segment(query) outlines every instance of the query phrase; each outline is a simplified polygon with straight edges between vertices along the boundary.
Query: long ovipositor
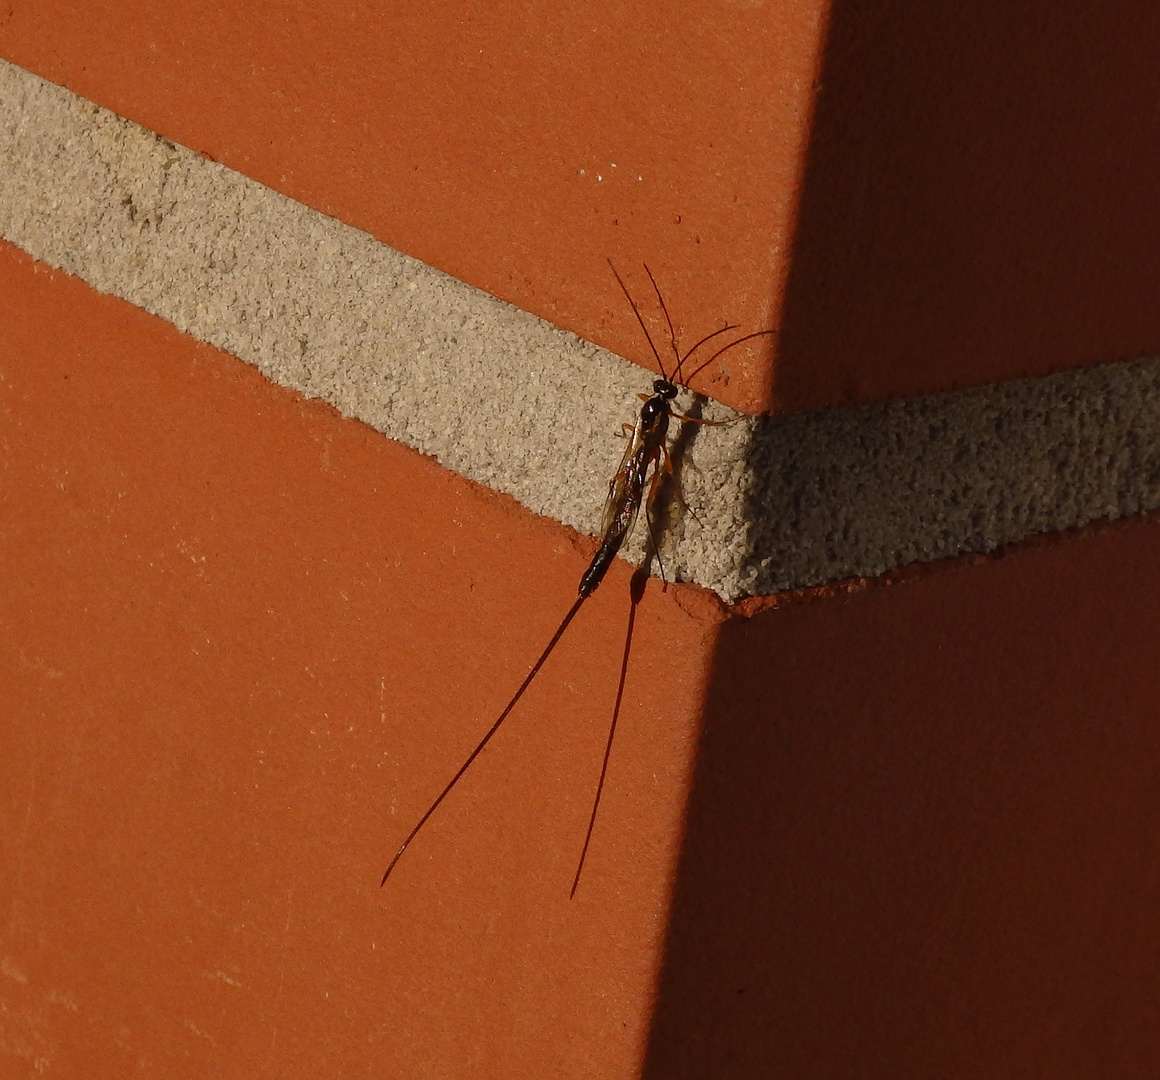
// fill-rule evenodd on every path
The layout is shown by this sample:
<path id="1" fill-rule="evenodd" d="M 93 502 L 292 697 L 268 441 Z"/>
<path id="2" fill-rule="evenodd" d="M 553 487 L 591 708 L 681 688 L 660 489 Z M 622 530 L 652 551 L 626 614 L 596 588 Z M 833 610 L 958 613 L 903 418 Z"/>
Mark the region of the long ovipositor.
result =
<path id="1" fill-rule="evenodd" d="M 712 356 L 681 381 L 682 366 L 702 345 L 736 328 L 730 324 L 705 336 L 684 354 L 680 353 L 672 320 L 651 271 L 645 267 L 667 323 L 676 366 L 670 379 L 638 307 L 610 259 L 610 267 L 634 312 L 663 376 L 653 382 L 653 393 L 639 395 L 643 403 L 617 471 L 610 481 L 601 527 L 601 544 L 579 582 L 578 596 L 522 683 L 484 736 L 404 840 L 381 879 L 384 884 L 408 846 L 492 738 L 534 680 L 585 601 L 597 589 L 634 526 L 643 500 L 648 514 L 657 490 L 661 467 L 672 472 L 666 439 L 671 418 L 698 423 L 708 422 L 678 414 L 671 405 L 679 389 L 723 353 L 747 341 L 774 333 L 768 329 L 742 336 L 714 352 Z M 622 696 L 636 601 L 634 597 L 627 635 L 620 683 L 588 828 L 571 892 L 574 896 L 589 846 L 604 784 Z"/>

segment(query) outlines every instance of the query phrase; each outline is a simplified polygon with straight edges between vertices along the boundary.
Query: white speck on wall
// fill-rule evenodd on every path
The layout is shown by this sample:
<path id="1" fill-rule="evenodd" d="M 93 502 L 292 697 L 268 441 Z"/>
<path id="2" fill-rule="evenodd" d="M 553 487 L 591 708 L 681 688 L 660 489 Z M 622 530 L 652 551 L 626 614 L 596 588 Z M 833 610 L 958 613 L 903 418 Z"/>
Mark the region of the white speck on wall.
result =
<path id="1" fill-rule="evenodd" d="M 28 976 L 7 957 L 4 957 L 0 959 L 0 973 L 17 983 L 23 985 L 28 983 Z"/>

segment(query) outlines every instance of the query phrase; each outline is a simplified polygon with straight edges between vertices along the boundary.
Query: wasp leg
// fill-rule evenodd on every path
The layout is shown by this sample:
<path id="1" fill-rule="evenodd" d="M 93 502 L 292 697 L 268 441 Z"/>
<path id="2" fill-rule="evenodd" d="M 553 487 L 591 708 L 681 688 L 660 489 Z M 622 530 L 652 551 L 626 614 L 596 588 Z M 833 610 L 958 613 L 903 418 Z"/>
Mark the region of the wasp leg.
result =
<path id="1" fill-rule="evenodd" d="M 703 523 L 689 503 L 685 500 L 682 488 L 675 475 L 674 467 L 671 456 L 668 451 L 667 447 L 661 447 L 663 458 L 663 466 L 666 472 L 673 481 L 673 492 L 683 511 L 688 513 L 697 523 L 703 527 Z"/>
<path id="2" fill-rule="evenodd" d="M 651 549 L 656 558 L 661 575 L 663 591 L 667 591 L 667 579 L 662 558 L 661 557 L 654 527 L 653 509 L 660 478 L 661 466 L 654 463 L 654 469 L 649 491 L 645 504 L 645 519 L 649 534 Z M 662 450 L 667 460 L 667 453 L 662 446 Z M 671 473 L 671 468 L 666 471 Z"/>

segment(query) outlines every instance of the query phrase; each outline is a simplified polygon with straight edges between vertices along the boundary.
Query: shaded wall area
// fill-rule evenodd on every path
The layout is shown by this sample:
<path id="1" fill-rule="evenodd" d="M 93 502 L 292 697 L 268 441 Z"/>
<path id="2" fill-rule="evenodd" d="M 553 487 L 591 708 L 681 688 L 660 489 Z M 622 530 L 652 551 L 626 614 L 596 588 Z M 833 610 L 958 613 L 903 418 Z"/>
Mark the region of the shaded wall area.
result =
<path id="1" fill-rule="evenodd" d="M 1151 1074 L 1160 1049 L 1160 659 L 1160 525 L 1154 517 L 1011 550 L 1001 558 L 949 566 L 904 584 L 774 610 L 726 626 L 707 703 L 646 1077 L 704 1077 L 1131 1076 Z"/>
<path id="2" fill-rule="evenodd" d="M 834 0 L 819 85 L 770 403 L 785 412 L 933 392 L 1160 352 L 1160 204 L 1154 194 L 1160 164 L 1160 71 L 1154 45 L 1160 38 L 1160 8 L 1144 0 L 1094 6 L 1081 0 L 932 4 L 911 0 Z"/>

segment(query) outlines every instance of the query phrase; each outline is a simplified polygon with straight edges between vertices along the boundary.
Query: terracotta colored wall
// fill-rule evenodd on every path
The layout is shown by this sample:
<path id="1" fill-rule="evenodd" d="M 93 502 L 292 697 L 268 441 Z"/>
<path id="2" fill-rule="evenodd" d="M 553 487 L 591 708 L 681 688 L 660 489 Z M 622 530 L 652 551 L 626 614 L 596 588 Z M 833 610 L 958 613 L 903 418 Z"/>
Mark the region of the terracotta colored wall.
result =
<path id="1" fill-rule="evenodd" d="M 0 697 L 5 703 L 0 750 L 2 1074 L 120 1077 L 137 1070 L 168 1076 L 632 1075 L 644 1040 L 697 715 L 717 609 L 689 590 L 648 588 L 637 623 L 622 724 L 598 830 L 577 899 L 568 900 L 612 707 L 628 609 L 628 567 L 617 565 L 508 727 L 380 890 L 379 877 L 404 835 L 507 699 L 573 598 L 591 547 L 358 425 L 267 383 L 253 370 L 70 278 L 43 271 L 7 246 L 0 247 L 0 386 L 4 423 Z"/>
<path id="2" fill-rule="evenodd" d="M 783 320 L 782 352 L 775 381 L 775 399 L 791 408 L 926 393 L 1155 353 L 1160 347 L 1155 297 L 1160 282 L 1160 209 L 1152 193 L 1160 148 L 1160 121 L 1152 105 L 1160 83 L 1152 46 L 1160 32 L 1160 10 L 1144 1 L 1099 7 L 1079 2 L 928 4 L 919 2 L 837 3 L 833 6 Z"/>
<path id="3" fill-rule="evenodd" d="M 822 16 L 815 2 L 779 3 L 777 17 L 722 1 L 679 9 L 547 4 L 413 4 L 388 10 L 366 4 L 334 6 L 280 2 L 228 6 L 185 0 L 164 7 L 134 2 L 98 9 L 82 2 L 18 5 L 0 27 L 0 54 L 83 95 L 522 307 L 643 362 L 647 352 L 607 271 L 606 258 L 651 262 L 692 335 L 716 327 L 724 317 L 757 328 L 772 320 L 788 254 L 793 201 Z M 757 404 L 768 367 L 756 352 L 732 370 L 739 387 L 718 387 L 718 395 Z"/>
<path id="4" fill-rule="evenodd" d="M 1160 716 L 1160 522 L 1153 516 L 1020 547 L 1000 557 L 943 566 L 906 583 L 774 610 L 725 626 L 703 721 L 646 1077 L 1147 1076 L 1160 1058 L 1158 877 Z"/>
<path id="5" fill-rule="evenodd" d="M 623 720 L 598 837 L 579 897 L 566 896 L 611 704 L 626 619 L 628 569 L 618 566 L 503 737 L 380 892 L 383 861 L 518 680 L 570 600 L 591 545 L 280 389 L 239 363 L 0 247 L 0 405 L 3 409 L 0 788 L 2 1059 L 21 1075 L 592 1076 L 1147 1074 L 1156 1056 L 1154 890 L 1155 524 L 1145 521 L 919 575 L 903 584 L 784 605 L 719 629 L 718 609 L 697 592 L 650 589 L 640 610 Z M 585 9 L 415 9 L 389 23 L 368 7 L 16 3 L 0 14 L 0 54 L 614 349 L 643 358 L 603 260 L 650 261 L 690 333 L 724 318 L 784 328 L 775 367 L 742 357 L 712 392 L 738 404 L 796 409 L 960 386 L 1156 350 L 1154 9 L 1120 4 L 1113 17 L 1078 4 L 717 7 L 622 17 Z"/>
<path id="6" fill-rule="evenodd" d="M 1157 168 L 1157 8 L 1141 0 L 1100 8 L 1085 3 L 863 4 L 782 0 L 772 7 L 711 3 L 624 12 L 619 6 L 422 5 L 391 9 L 278 2 L 239 6 L 180 0 L 163 8 L 138 1 L 99 7 L 71 0 L 11 4 L 0 20 L 0 54 L 487 290 L 644 363 L 647 355 L 606 273 L 605 257 L 650 262 L 669 289 L 672 308 L 691 335 L 727 320 L 784 329 L 776 374 L 760 351 L 735 359 L 711 392 L 737 406 L 791 410 L 928 392 L 1122 358 L 1160 350 L 1160 324 L 1152 298 L 1160 281 L 1160 218 L 1150 193 Z"/>
<path id="7" fill-rule="evenodd" d="M 1058 1076 L 1134 1076 L 1156 1056 L 1156 873 L 1157 525 L 1150 518 L 915 575 L 897 585 L 792 602 L 727 626 L 715 652 L 688 811 L 682 806 L 716 616 L 693 592 L 650 588 L 640 609 L 623 720 L 595 848 L 577 900 L 566 895 L 608 716 L 626 616 L 627 570 L 618 566 L 507 731 L 381 891 L 377 876 L 398 839 L 504 698 L 559 616 L 590 547 L 321 407 L 270 386 L 248 368 L 5 248 L 0 271 L 4 436 L 0 694 L 7 712 L 0 730 L 4 1055 L 9 1075 L 122 1076 L 135 1069 L 166 1075 L 638 1075 L 661 1076 L 880 1075 L 1046 1071 Z M 670 916 L 668 870 L 688 812 Z"/>

